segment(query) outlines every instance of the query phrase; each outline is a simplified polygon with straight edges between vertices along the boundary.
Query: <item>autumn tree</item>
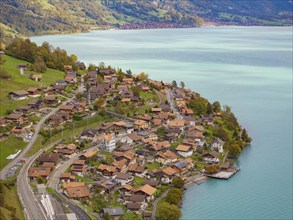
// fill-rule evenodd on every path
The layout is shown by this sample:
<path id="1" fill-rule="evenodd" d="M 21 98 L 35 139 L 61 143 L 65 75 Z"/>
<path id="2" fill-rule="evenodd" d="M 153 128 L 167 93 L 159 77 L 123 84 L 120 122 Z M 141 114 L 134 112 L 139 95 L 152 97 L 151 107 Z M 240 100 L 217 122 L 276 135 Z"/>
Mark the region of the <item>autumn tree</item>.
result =
<path id="1" fill-rule="evenodd" d="M 40 72 L 42 73 L 46 71 L 47 69 L 47 67 L 44 61 L 41 57 L 38 56 L 35 60 L 34 65 L 33 63 L 33 68 L 36 72 Z"/>
<path id="2" fill-rule="evenodd" d="M 144 81 L 148 79 L 148 74 L 143 72 L 142 72 L 138 75 L 138 78 L 142 81 Z"/>
<path id="3" fill-rule="evenodd" d="M 94 107 L 97 109 L 105 106 L 106 102 L 106 100 L 104 98 L 100 97 L 94 102 Z"/>

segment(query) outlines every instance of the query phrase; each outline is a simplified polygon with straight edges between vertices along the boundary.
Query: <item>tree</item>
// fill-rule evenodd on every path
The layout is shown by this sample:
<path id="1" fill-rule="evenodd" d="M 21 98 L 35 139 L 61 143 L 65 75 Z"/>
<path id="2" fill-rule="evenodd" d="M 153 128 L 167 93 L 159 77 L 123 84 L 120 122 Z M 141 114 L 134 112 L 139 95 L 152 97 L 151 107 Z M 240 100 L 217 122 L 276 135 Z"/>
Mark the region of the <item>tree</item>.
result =
<path id="1" fill-rule="evenodd" d="M 205 166 L 205 168 L 204 168 L 206 172 L 211 173 L 216 173 L 214 172 L 218 171 L 219 167 L 215 165 L 213 166 Z"/>
<path id="2" fill-rule="evenodd" d="M 179 195 L 175 193 L 171 193 L 169 192 L 166 197 L 166 202 L 171 203 L 169 204 L 173 204 L 177 206 L 180 204 L 181 200 L 180 196 Z"/>
<path id="3" fill-rule="evenodd" d="M 93 64 L 89 64 L 88 69 L 88 71 L 95 71 L 96 69 L 96 68 Z"/>
<path id="4" fill-rule="evenodd" d="M 224 141 L 228 141 L 229 139 L 229 135 L 228 134 L 223 128 L 219 128 L 216 133 L 216 136 L 222 140 Z"/>
<path id="5" fill-rule="evenodd" d="M 177 83 L 176 80 L 173 80 L 172 82 L 172 86 L 175 87 L 177 87 Z"/>
<path id="6" fill-rule="evenodd" d="M 165 133 L 166 128 L 163 126 L 159 127 L 156 131 L 156 134 L 159 136 L 163 136 Z"/>
<path id="7" fill-rule="evenodd" d="M 172 181 L 172 185 L 173 183 L 174 187 L 179 188 L 183 188 L 184 184 L 184 181 L 179 177 L 174 177 Z"/>
<path id="8" fill-rule="evenodd" d="M 205 99 L 201 97 L 196 97 L 198 98 L 192 99 L 190 101 L 189 106 L 193 111 L 195 115 L 205 115 L 207 112 L 207 100 L 205 100 Z"/>
<path id="9" fill-rule="evenodd" d="M 229 146 L 227 148 L 228 152 L 228 157 L 233 158 L 238 158 L 240 156 L 241 150 L 240 145 L 234 142 L 227 145 Z"/>
<path id="10" fill-rule="evenodd" d="M 244 142 L 249 143 L 252 141 L 252 138 L 248 136 L 246 129 L 243 129 L 241 136 L 241 138 Z"/>
<path id="11" fill-rule="evenodd" d="M 132 86 L 131 89 L 134 95 L 134 96 L 138 96 L 139 98 L 140 94 L 140 88 L 137 86 Z"/>
<path id="12" fill-rule="evenodd" d="M 185 88 L 185 84 L 182 80 L 180 83 L 180 86 L 184 89 Z"/>
<path id="13" fill-rule="evenodd" d="M 47 69 L 47 67 L 43 59 L 39 56 L 35 59 L 35 61 L 33 65 L 34 70 L 38 72 L 42 72 L 42 73 L 46 71 Z"/>
<path id="14" fill-rule="evenodd" d="M 178 207 L 175 205 L 170 204 L 166 202 L 162 202 L 158 207 L 157 214 L 157 218 L 160 220 L 179 220 L 181 213 Z"/>
<path id="15" fill-rule="evenodd" d="M 112 220 L 112 217 L 111 216 L 107 211 L 104 215 L 104 219 L 107 220 Z"/>
<path id="16" fill-rule="evenodd" d="M 212 105 L 214 113 L 215 112 L 220 112 L 221 110 L 221 105 L 219 101 L 215 101 Z"/>
<path id="17" fill-rule="evenodd" d="M 43 177 L 39 176 L 37 176 L 37 182 L 38 184 L 42 184 L 46 182 L 46 181 Z"/>
<path id="18" fill-rule="evenodd" d="M 209 102 L 207 105 L 207 114 L 209 115 L 213 114 L 214 110 L 213 112 L 213 108 L 211 104 Z"/>
<path id="19" fill-rule="evenodd" d="M 106 100 L 104 98 L 100 97 L 94 102 L 94 107 L 99 108 L 103 107 L 106 103 Z"/>
<path id="20" fill-rule="evenodd" d="M 71 60 L 75 62 L 78 60 L 77 56 L 75 54 L 71 54 L 73 55 L 70 55 Z"/>
<path id="21" fill-rule="evenodd" d="M 148 74 L 147 74 L 143 72 L 141 72 L 138 76 L 138 78 L 142 81 L 144 81 L 148 79 Z"/>

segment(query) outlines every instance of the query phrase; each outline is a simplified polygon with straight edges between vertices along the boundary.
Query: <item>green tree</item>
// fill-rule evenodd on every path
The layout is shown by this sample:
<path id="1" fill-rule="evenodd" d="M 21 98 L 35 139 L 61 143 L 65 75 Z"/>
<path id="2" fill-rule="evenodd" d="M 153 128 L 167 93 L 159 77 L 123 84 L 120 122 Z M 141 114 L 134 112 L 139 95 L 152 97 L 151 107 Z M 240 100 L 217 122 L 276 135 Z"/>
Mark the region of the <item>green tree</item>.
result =
<path id="1" fill-rule="evenodd" d="M 173 204 L 177 206 L 180 204 L 181 200 L 180 196 L 178 194 L 174 193 L 168 193 L 165 199 L 166 201 L 167 202 L 171 204 Z"/>
<path id="2" fill-rule="evenodd" d="M 111 216 L 107 211 L 104 215 L 104 220 L 112 220 L 112 217 Z"/>
<path id="3" fill-rule="evenodd" d="M 138 96 L 139 98 L 140 94 L 140 88 L 137 86 L 132 86 L 131 89 L 132 93 L 133 91 L 134 96 Z"/>
<path id="4" fill-rule="evenodd" d="M 138 78 L 142 81 L 144 81 L 148 79 L 148 74 L 147 74 L 143 72 L 141 72 L 138 76 Z"/>
<path id="5" fill-rule="evenodd" d="M 89 64 L 88 69 L 88 71 L 95 71 L 96 69 L 97 68 L 93 65 L 95 64 Z"/>
<path id="6" fill-rule="evenodd" d="M 177 83 L 176 80 L 173 80 L 172 82 L 172 86 L 175 87 L 177 87 Z"/>
<path id="7" fill-rule="evenodd" d="M 229 146 L 227 148 L 228 152 L 228 157 L 233 158 L 237 158 L 239 157 L 241 152 L 241 148 L 240 145 L 234 142 L 227 145 Z"/>
<path id="8" fill-rule="evenodd" d="M 46 182 L 46 181 L 43 177 L 39 176 L 37 176 L 37 182 L 38 184 L 42 184 Z"/>
<path id="9" fill-rule="evenodd" d="M 221 105 L 219 101 L 215 101 L 212 105 L 214 113 L 215 112 L 220 112 L 221 110 Z"/>
<path id="10" fill-rule="evenodd" d="M 105 106 L 106 102 L 106 100 L 104 98 L 100 97 L 94 102 L 94 107 L 96 108 L 100 108 Z"/>
<path id="11" fill-rule="evenodd" d="M 213 107 L 212 106 L 208 101 L 207 108 L 207 114 L 209 115 L 213 114 L 214 110 L 213 112 Z"/>
<path id="12" fill-rule="evenodd" d="M 163 136 L 165 133 L 166 128 L 163 126 L 159 127 L 156 131 L 156 134 L 159 136 Z"/>
<path id="13" fill-rule="evenodd" d="M 229 140 L 229 136 L 227 132 L 226 133 L 225 129 L 221 128 L 219 128 L 216 133 L 216 136 L 222 140 L 224 141 L 228 141 Z"/>
<path id="14" fill-rule="evenodd" d="M 182 80 L 180 83 L 181 88 L 185 89 L 183 88 L 185 88 L 185 84 Z"/>
<path id="15" fill-rule="evenodd" d="M 35 71 L 43 73 L 44 72 L 47 70 L 47 67 L 43 59 L 39 56 L 38 57 L 37 56 L 33 65 L 33 67 Z"/>
<path id="16" fill-rule="evenodd" d="M 246 129 L 243 129 L 242 133 L 241 138 L 244 142 L 249 143 L 252 141 L 252 138 L 250 137 L 249 136 L 247 133 Z"/>
<path id="17" fill-rule="evenodd" d="M 201 97 L 196 97 L 198 98 L 192 99 L 190 101 L 189 106 L 193 111 L 195 115 L 205 115 L 207 112 L 207 100 Z"/>
<path id="18" fill-rule="evenodd" d="M 180 189 L 183 188 L 184 184 L 184 181 L 179 177 L 174 177 L 172 181 L 172 184 L 175 186 L 173 187 L 180 188 Z"/>
<path id="19" fill-rule="evenodd" d="M 157 211 L 157 218 L 160 220 L 179 220 L 181 213 L 178 207 L 175 205 L 170 204 L 166 202 L 162 202 L 164 203 L 159 204 Z"/>

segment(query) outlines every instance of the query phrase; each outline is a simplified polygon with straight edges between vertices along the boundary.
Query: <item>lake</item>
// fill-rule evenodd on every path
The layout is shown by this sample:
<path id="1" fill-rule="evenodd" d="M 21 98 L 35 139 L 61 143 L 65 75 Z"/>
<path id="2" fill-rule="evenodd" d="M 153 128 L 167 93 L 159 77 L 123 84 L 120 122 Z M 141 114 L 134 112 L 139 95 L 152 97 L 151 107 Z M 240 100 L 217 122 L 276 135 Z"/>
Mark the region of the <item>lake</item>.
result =
<path id="1" fill-rule="evenodd" d="M 182 219 L 292 219 L 292 27 L 203 27 L 205 28 L 149 30 L 111 30 L 69 35 L 61 35 L 34 37 L 30 38 L 39 44 L 44 41 L 67 50 L 70 53 L 75 53 L 83 62 L 97 64 L 103 61 L 108 65 L 125 69 L 131 69 L 133 73 L 147 72 L 152 79 L 167 81 L 177 80 L 177 82 L 184 81 L 186 86 L 196 91 L 213 102 L 217 100 L 224 104 L 231 106 L 239 121 L 248 131 L 253 140 L 252 144 L 244 151 L 238 161 L 241 171 L 228 181 L 214 180 L 209 180 L 199 185 L 193 185 L 185 191 L 182 210 Z"/>

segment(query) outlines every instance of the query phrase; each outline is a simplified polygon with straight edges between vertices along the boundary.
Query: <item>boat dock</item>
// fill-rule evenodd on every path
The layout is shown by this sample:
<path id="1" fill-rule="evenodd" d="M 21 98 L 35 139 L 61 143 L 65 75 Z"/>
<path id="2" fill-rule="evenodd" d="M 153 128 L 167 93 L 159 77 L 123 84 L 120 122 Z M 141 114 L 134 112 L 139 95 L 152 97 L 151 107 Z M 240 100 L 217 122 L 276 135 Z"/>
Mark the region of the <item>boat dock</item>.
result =
<path id="1" fill-rule="evenodd" d="M 214 174 L 207 174 L 206 176 L 213 178 L 222 179 L 228 179 L 230 178 L 239 171 L 240 171 L 240 168 L 236 168 L 234 169 L 230 169 L 226 171 L 221 171 Z"/>

